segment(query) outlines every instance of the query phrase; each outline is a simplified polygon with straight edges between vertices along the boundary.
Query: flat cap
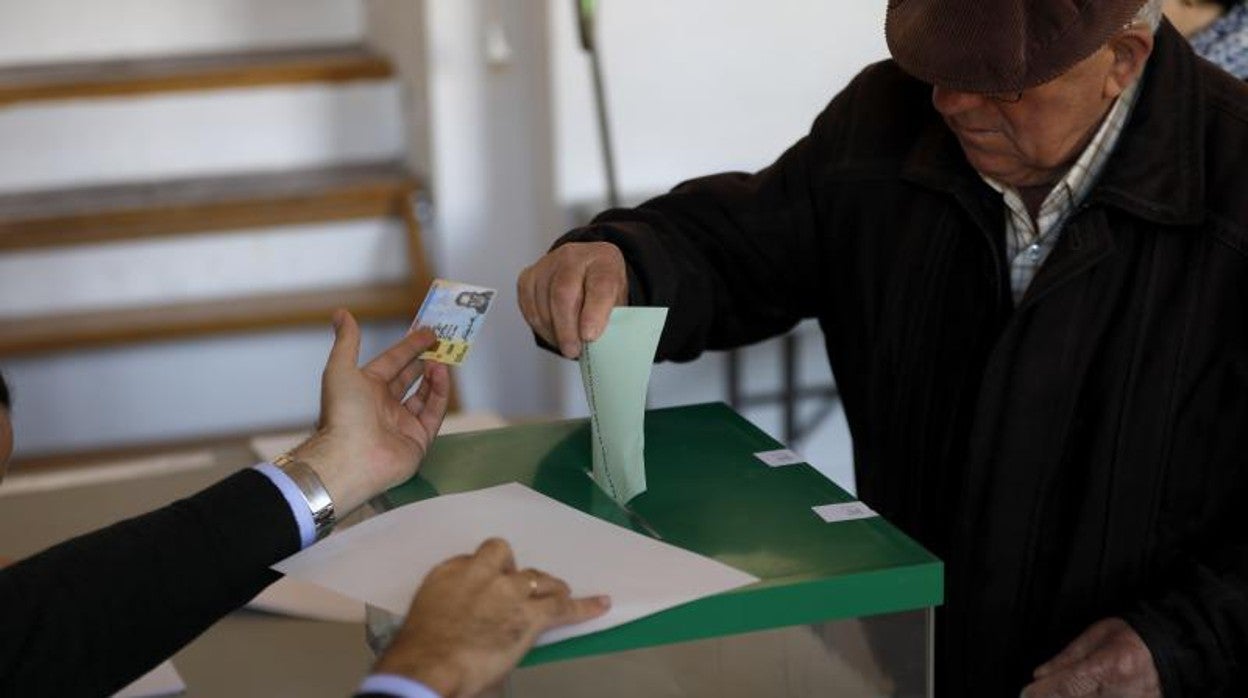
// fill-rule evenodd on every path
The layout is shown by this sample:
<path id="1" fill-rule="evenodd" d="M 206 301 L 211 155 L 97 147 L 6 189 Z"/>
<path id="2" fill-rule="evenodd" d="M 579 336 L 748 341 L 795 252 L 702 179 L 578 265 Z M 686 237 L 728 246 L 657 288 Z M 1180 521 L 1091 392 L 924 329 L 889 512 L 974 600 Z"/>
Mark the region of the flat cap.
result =
<path id="1" fill-rule="evenodd" d="M 889 0 L 885 29 L 888 46 L 896 63 L 910 75 L 934 85 L 968 92 L 996 93 L 1021 91 L 1053 79 L 1091 55 L 1134 17 L 1146 0 Z"/>

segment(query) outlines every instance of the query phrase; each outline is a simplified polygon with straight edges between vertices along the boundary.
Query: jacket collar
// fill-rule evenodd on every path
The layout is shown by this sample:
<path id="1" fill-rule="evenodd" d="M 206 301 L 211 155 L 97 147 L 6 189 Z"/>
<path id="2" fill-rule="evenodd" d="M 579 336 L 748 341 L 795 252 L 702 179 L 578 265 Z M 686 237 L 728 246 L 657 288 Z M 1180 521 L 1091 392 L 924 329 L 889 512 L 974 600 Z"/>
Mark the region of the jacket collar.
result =
<path id="1" fill-rule="evenodd" d="M 1089 200 L 1116 206 L 1141 218 L 1163 224 L 1181 225 L 1198 223 L 1203 219 L 1205 194 L 1205 142 L 1201 75 L 1197 58 L 1185 41 L 1167 20 L 1158 31 L 1153 52 L 1143 79 L 1142 94 L 1118 145 Z"/>
<path id="2" fill-rule="evenodd" d="M 901 172 L 902 178 L 927 188 L 948 193 L 955 197 L 994 244 L 999 247 L 1003 206 L 1000 195 L 989 187 L 967 162 L 956 137 L 933 110 L 931 118 L 927 119 L 904 163 Z"/>
<path id="3" fill-rule="evenodd" d="M 1205 193 L 1204 152 L 1204 128 L 1201 77 L 1196 56 L 1167 20 L 1157 32 L 1154 49 L 1145 72 L 1140 97 L 1115 149 L 1086 203 L 1114 206 L 1140 218 L 1163 224 L 1195 224 L 1203 218 Z M 933 110 L 905 160 L 901 176 L 923 186 L 953 194 L 977 219 L 983 212 L 982 201 L 986 195 L 995 195 L 968 164 L 955 137 Z"/>

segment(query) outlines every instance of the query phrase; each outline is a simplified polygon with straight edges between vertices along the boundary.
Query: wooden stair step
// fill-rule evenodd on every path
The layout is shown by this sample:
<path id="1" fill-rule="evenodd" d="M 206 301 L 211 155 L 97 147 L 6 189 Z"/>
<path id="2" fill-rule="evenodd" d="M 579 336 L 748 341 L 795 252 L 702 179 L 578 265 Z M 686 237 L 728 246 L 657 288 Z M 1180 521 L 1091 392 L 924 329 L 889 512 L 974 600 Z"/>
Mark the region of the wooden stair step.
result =
<path id="1" fill-rule="evenodd" d="M 358 43 L 211 53 L 170 55 L 143 58 L 13 65 L 0 68 L 0 105 L 27 101 L 109 97 L 166 92 L 266 86 L 270 85 L 386 78 L 393 73 L 392 66 L 386 58 Z"/>
<path id="2" fill-rule="evenodd" d="M 279 328 L 330 323 L 332 312 L 338 308 L 347 308 L 360 320 L 411 319 L 425 289 L 416 289 L 411 281 L 398 283 L 261 295 L 187 303 L 28 317 L 0 319 L 0 357 L 138 342 L 186 338 L 222 333 L 266 331 Z"/>
<path id="3" fill-rule="evenodd" d="M 398 162 L 341 165 L 292 171 L 209 176 L 185 179 L 0 194 L 0 251 L 112 241 L 142 237 L 399 215 L 403 200 L 419 187 L 418 181 Z"/>

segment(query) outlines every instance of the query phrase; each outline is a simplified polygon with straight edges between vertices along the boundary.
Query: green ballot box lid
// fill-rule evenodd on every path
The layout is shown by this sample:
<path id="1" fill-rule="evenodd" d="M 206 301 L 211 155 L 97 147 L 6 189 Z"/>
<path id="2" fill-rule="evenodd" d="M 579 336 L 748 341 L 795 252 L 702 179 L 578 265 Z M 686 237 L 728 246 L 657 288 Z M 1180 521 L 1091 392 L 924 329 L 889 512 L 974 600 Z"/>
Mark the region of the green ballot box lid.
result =
<path id="1" fill-rule="evenodd" d="M 525 660 L 526 665 L 739 633 L 929 607 L 942 603 L 943 563 L 879 516 L 829 523 L 812 508 L 855 500 L 805 462 L 772 468 L 753 455 L 783 447 L 724 404 L 714 403 L 648 411 L 645 424 L 645 449 L 648 489 L 621 508 L 588 477 L 591 457 L 588 419 L 532 424 L 437 438 L 417 477 L 383 494 L 376 503 L 387 509 L 441 494 L 469 491 L 515 481 L 587 513 L 719 561 L 761 578 L 759 583 L 706 598 L 608 630 L 535 649 Z"/>

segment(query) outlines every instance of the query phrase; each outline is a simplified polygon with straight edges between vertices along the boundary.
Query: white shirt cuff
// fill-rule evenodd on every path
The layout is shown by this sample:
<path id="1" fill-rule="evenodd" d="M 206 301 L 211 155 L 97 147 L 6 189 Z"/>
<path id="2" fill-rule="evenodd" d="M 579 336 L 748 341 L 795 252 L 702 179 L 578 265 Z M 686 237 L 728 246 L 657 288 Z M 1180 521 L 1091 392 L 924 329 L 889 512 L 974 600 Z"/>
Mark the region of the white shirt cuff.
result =
<path id="1" fill-rule="evenodd" d="M 291 478 L 273 464 L 267 462 L 256 465 L 254 469 L 269 478 L 282 494 L 289 506 L 297 524 L 301 541 L 301 549 L 310 546 L 316 539 L 315 521 L 306 499 L 301 491 Z"/>
<path id="2" fill-rule="evenodd" d="M 378 693 L 403 698 L 442 698 L 436 692 L 419 682 L 401 675 L 393 674 L 371 674 L 361 684 L 356 693 Z"/>

